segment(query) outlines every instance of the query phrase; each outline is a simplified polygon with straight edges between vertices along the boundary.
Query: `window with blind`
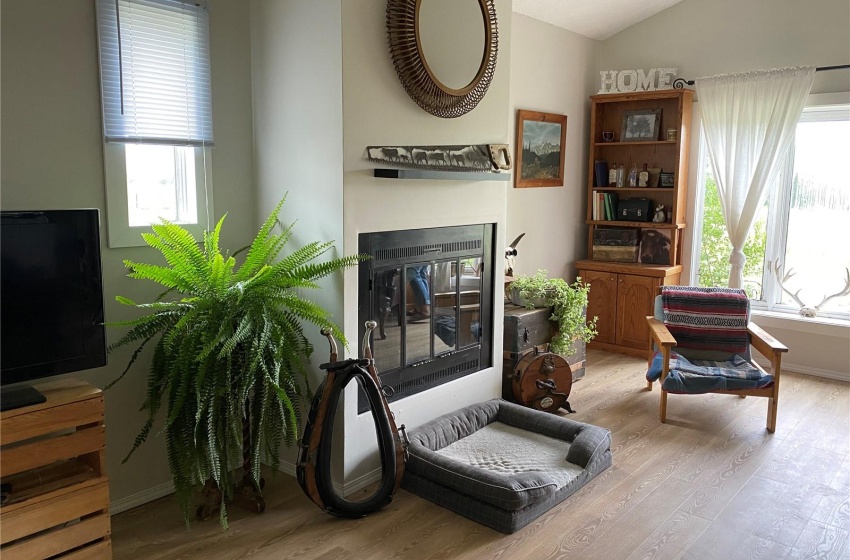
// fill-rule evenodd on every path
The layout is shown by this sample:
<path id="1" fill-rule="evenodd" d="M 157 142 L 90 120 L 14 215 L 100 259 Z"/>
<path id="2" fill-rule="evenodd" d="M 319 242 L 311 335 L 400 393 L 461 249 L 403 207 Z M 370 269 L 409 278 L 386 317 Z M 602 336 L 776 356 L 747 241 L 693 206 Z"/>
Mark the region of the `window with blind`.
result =
<path id="1" fill-rule="evenodd" d="M 199 236 L 207 225 L 211 209 L 210 154 L 213 139 L 209 44 L 209 13 L 205 2 L 177 0 L 96 0 L 98 23 L 108 215 L 109 243 L 111 247 L 144 245 L 140 234 L 162 219 L 182 224 Z"/>

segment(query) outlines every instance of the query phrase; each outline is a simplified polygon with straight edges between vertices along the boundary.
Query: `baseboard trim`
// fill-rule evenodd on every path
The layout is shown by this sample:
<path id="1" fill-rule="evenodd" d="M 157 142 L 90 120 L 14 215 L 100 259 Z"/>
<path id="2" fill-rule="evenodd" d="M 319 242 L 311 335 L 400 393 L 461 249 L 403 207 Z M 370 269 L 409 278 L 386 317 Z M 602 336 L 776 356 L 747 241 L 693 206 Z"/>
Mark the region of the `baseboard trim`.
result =
<path id="1" fill-rule="evenodd" d="M 841 372 L 783 362 L 781 365 L 781 370 L 835 380 L 847 382 L 850 382 L 850 374 Z M 764 359 L 759 357 L 755 361 L 769 372 L 770 362 Z"/>
<path id="2" fill-rule="evenodd" d="M 363 489 L 373 483 L 380 481 L 382 472 L 380 468 L 366 473 L 344 484 L 344 490 L 343 495 L 346 496 L 350 495 L 358 491 Z"/>
<path id="3" fill-rule="evenodd" d="M 110 502 L 110 515 L 115 515 L 129 510 L 174 493 L 173 480 L 148 489 L 114 501 Z"/>
<path id="4" fill-rule="evenodd" d="M 342 484 L 334 481 L 334 489 L 337 494 L 343 497 L 348 496 L 356 492 L 381 479 L 381 469 L 376 469 L 360 476 L 346 483 Z M 281 461 L 278 471 L 294 477 L 296 476 L 296 467 L 294 463 Z"/>
<path id="5" fill-rule="evenodd" d="M 173 481 L 167 482 L 111 502 L 109 510 L 111 515 L 115 515 L 143 505 L 174 493 Z M 344 497 L 350 495 L 381 479 L 381 469 L 376 469 L 352 480 L 344 484 L 334 483 L 335 492 Z M 294 463 L 282 461 L 279 467 L 279 472 L 296 477 L 296 467 Z"/>

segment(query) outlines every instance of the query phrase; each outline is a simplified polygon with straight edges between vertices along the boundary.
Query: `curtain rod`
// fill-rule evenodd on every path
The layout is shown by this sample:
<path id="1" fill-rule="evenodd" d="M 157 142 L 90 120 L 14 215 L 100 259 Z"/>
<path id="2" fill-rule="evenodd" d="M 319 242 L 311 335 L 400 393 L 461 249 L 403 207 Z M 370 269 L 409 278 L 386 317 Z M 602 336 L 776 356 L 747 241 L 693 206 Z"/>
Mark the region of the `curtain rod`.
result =
<path id="1" fill-rule="evenodd" d="M 684 89 L 685 86 L 694 86 L 696 81 L 692 80 L 686 80 L 682 78 L 676 78 L 672 84 L 674 89 Z M 850 64 L 845 64 L 843 65 L 836 65 L 830 66 L 816 67 L 815 72 L 845 69 L 850 69 Z"/>

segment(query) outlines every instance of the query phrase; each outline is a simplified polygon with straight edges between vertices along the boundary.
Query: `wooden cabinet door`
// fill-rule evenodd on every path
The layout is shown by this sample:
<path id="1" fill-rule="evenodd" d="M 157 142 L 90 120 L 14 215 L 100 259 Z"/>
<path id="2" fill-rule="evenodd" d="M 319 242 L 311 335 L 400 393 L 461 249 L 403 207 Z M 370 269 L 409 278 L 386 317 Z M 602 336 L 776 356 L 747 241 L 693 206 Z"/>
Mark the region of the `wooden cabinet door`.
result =
<path id="1" fill-rule="evenodd" d="M 617 302 L 617 274 L 613 273 L 584 270 L 579 270 L 579 276 L 590 285 L 587 314 L 588 318 L 597 317 L 597 335 L 593 340 L 602 343 L 614 344 L 616 336 Z"/>
<path id="2" fill-rule="evenodd" d="M 617 323 L 616 344 L 637 349 L 648 350 L 649 329 L 645 317 L 653 314 L 653 305 L 656 288 L 659 283 L 658 279 L 651 277 L 626 274 L 618 274 L 617 303 Z"/>

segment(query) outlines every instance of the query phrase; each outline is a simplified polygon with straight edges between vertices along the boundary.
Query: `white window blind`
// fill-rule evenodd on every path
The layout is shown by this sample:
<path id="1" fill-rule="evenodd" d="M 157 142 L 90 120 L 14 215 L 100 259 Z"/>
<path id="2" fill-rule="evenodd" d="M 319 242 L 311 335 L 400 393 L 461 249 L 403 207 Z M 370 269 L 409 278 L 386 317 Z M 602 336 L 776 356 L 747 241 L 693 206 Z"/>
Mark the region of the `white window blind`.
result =
<path id="1" fill-rule="evenodd" d="M 107 142 L 132 142 L 201 146 L 213 143 L 209 50 L 209 19 L 205 2 L 174 0 L 97 0 L 104 134 Z"/>

